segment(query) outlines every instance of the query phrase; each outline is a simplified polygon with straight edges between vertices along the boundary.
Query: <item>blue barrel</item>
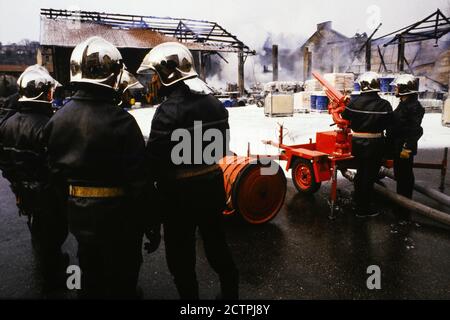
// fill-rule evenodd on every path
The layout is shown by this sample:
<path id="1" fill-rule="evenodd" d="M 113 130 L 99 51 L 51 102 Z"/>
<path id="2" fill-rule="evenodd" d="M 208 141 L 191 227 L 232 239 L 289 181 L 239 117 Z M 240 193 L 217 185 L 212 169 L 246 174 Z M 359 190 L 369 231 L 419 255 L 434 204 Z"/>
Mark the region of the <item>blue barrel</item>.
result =
<path id="1" fill-rule="evenodd" d="M 354 82 L 354 91 L 360 91 L 361 87 L 360 89 L 360 84 L 358 82 Z"/>
<path id="2" fill-rule="evenodd" d="M 328 102 L 329 100 L 327 96 L 317 96 L 316 103 L 316 109 L 319 111 L 324 111 L 328 110 Z"/>
<path id="3" fill-rule="evenodd" d="M 226 101 L 222 101 L 224 102 L 222 103 L 225 108 L 229 108 L 233 106 L 233 102 L 230 100 L 224 100 Z"/>
<path id="4" fill-rule="evenodd" d="M 311 95 L 310 102 L 311 102 L 310 105 L 312 110 L 315 110 L 316 109 L 316 105 L 317 95 Z"/>
<path id="5" fill-rule="evenodd" d="M 393 89 L 390 85 L 394 79 L 395 78 L 389 77 L 383 77 L 381 78 L 380 79 L 380 88 L 381 92 L 392 92 L 393 90 Z"/>

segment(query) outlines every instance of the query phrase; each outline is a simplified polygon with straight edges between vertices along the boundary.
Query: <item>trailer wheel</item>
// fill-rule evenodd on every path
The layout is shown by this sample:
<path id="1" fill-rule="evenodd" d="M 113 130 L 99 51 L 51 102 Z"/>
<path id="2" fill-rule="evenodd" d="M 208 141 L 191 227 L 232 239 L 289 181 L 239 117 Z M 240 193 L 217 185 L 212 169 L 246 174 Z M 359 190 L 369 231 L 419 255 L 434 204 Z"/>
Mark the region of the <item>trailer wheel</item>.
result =
<path id="1" fill-rule="evenodd" d="M 298 158 L 294 160 L 294 161 L 291 167 L 292 171 L 292 179 L 295 186 L 298 191 L 302 193 L 308 194 L 312 194 L 318 191 L 321 185 L 321 182 L 316 182 L 313 167 L 311 162 L 306 159 Z"/>

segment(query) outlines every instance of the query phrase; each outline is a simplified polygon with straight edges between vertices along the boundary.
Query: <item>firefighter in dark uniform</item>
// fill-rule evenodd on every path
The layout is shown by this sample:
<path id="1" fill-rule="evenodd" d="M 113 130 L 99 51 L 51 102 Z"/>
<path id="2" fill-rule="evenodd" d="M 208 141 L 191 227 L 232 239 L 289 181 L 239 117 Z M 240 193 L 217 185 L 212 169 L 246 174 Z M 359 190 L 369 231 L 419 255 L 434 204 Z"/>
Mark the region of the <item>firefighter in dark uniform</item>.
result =
<path id="1" fill-rule="evenodd" d="M 378 212 L 372 207 L 373 185 L 377 179 L 383 156 L 385 155 L 385 139 L 384 132 L 390 124 L 392 113 L 392 108 L 389 102 L 381 98 L 378 94 L 380 90 L 380 82 L 378 74 L 374 72 L 366 72 L 360 76 L 357 80 L 361 88 L 361 93 L 358 97 L 351 101 L 341 116 L 350 121 L 350 127 L 353 131 L 352 136 L 352 154 L 355 158 L 357 169 L 354 183 L 355 187 L 354 196 L 357 217 L 368 217 L 378 215 Z"/>
<path id="2" fill-rule="evenodd" d="M 6 120 L 0 128 L 0 140 L 1 146 L 0 157 L 3 174 L 11 183 L 11 187 L 16 196 L 19 214 L 27 217 L 34 247 L 40 259 L 45 282 L 45 288 L 51 289 L 65 285 L 65 268 L 68 263 L 68 255 L 62 253 L 61 247 L 67 236 L 67 222 L 63 206 L 54 185 L 50 182 L 43 140 L 43 129 L 53 114 L 51 94 L 57 83 L 46 70 L 30 69 L 22 74 L 18 81 L 20 98 L 17 112 Z"/>
<path id="3" fill-rule="evenodd" d="M 68 103 L 56 113 L 45 128 L 44 134 L 47 145 L 50 169 L 55 181 L 69 194 L 67 200 L 69 229 L 77 239 L 79 264 L 82 274 L 80 298 L 135 298 L 139 271 L 142 260 L 141 252 L 143 229 L 140 201 L 145 180 L 143 165 L 145 145 L 141 131 L 133 117 L 117 105 L 118 93 L 115 89 L 119 83 L 123 67 L 121 54 L 112 44 L 99 37 L 91 37 L 75 47 L 71 56 L 71 85 L 77 90 Z"/>
<path id="4" fill-rule="evenodd" d="M 156 183 L 161 203 L 167 263 L 181 299 L 199 299 L 199 289 L 195 270 L 196 262 L 196 230 L 198 229 L 203 240 L 205 252 L 209 263 L 220 278 L 221 292 L 217 298 L 230 299 L 238 299 L 238 272 L 227 244 L 222 221 L 222 213 L 225 206 L 225 196 L 223 174 L 217 163 L 227 152 L 228 113 L 219 101 L 210 94 L 211 90 L 199 79 L 194 67 L 193 56 L 186 47 L 178 43 L 164 43 L 153 48 L 144 59 L 137 73 L 153 73 L 157 75 L 161 84 L 157 95 L 167 98 L 158 108 L 153 119 L 149 139 L 146 147 L 147 165 Z M 223 143 L 212 161 L 205 161 L 203 154 L 208 143 L 194 139 L 201 138 L 207 129 L 217 130 L 223 139 Z M 172 134 L 179 129 L 188 133 L 191 143 L 181 162 L 171 155 L 177 142 L 172 141 Z"/>
<path id="5" fill-rule="evenodd" d="M 118 86 L 118 90 L 120 95 L 119 102 L 118 101 L 119 106 L 125 109 L 131 108 L 134 104 L 135 99 L 132 94 L 130 90 L 144 89 L 143 85 L 139 82 L 133 74 L 126 70 L 123 71 L 120 82 Z"/>
<path id="6" fill-rule="evenodd" d="M 3 75 L 0 78 L 0 125 L 8 119 L 12 115 L 17 112 L 17 108 L 19 96 L 18 90 L 16 82 L 16 79 L 11 76 Z"/>
<path id="7" fill-rule="evenodd" d="M 418 100 L 419 82 L 417 78 L 409 74 L 402 74 L 397 77 L 391 85 L 395 87 L 396 96 L 400 98 L 400 102 L 393 114 L 394 115 L 392 127 L 388 131 L 388 140 L 392 148 L 394 164 L 394 173 L 397 183 L 397 193 L 408 198 L 412 198 L 413 188 L 415 179 L 413 169 L 414 157 L 417 153 L 417 149 L 418 141 L 423 134 L 423 130 L 421 124 L 425 111 Z M 406 210 L 399 210 L 399 217 L 409 219 L 409 212 Z"/>

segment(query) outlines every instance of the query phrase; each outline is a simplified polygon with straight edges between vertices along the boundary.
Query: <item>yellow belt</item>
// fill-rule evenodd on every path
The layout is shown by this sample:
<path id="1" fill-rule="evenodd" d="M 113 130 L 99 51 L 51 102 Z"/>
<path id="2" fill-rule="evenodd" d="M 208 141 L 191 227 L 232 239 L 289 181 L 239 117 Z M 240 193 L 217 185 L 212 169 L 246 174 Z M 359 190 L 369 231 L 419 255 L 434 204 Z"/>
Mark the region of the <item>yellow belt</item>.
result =
<path id="1" fill-rule="evenodd" d="M 120 188 L 110 187 L 93 187 L 77 186 L 69 185 L 69 195 L 74 197 L 89 198 L 102 198 L 119 197 L 124 195 L 124 189 Z"/>
<path id="2" fill-rule="evenodd" d="M 364 138 L 379 138 L 383 137 L 383 133 L 373 133 L 357 132 L 353 132 L 352 135 L 353 137 Z"/>
<path id="3" fill-rule="evenodd" d="M 215 172 L 213 171 L 220 169 L 219 165 L 215 164 L 216 165 L 211 165 L 206 167 L 198 168 L 200 169 L 194 168 L 196 169 L 192 168 L 183 170 L 177 170 L 179 171 L 175 174 L 176 179 L 181 179 L 199 176 L 204 175 L 208 173 Z"/>

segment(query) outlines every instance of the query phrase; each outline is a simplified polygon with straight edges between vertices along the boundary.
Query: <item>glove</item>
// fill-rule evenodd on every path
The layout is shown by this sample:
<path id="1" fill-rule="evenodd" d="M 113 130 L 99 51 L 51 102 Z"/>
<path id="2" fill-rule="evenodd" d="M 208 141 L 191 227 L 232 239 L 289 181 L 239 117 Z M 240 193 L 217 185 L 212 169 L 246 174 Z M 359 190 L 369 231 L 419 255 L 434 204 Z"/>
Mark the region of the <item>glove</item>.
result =
<path id="1" fill-rule="evenodd" d="M 144 249 L 148 252 L 146 253 L 150 254 L 154 252 L 159 248 L 161 241 L 160 226 L 154 228 L 152 228 L 146 231 L 145 233 L 146 237 L 148 240 L 148 242 L 144 243 Z"/>
<path id="2" fill-rule="evenodd" d="M 346 105 L 350 103 L 351 100 L 351 96 L 349 95 L 345 95 L 343 101 Z"/>
<path id="3" fill-rule="evenodd" d="M 403 148 L 400 154 L 400 158 L 403 159 L 409 159 L 410 157 L 410 153 L 411 155 L 412 150 L 404 148 Z"/>

